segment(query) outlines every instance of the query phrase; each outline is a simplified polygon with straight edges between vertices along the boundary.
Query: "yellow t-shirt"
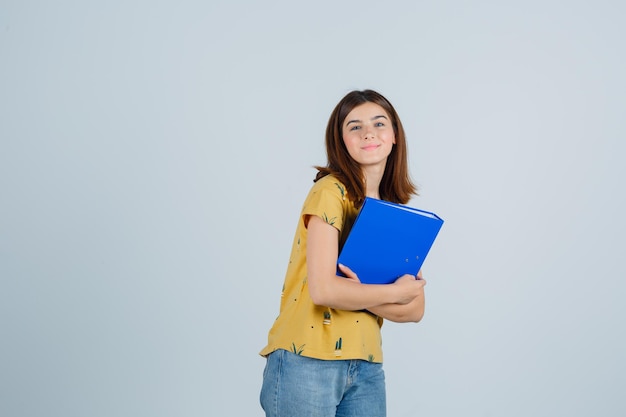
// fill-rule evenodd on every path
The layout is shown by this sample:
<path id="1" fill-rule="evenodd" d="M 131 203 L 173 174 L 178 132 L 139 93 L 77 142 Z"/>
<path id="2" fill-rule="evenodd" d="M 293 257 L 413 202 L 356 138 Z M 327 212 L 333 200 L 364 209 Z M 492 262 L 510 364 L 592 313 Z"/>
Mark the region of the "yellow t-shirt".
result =
<path id="1" fill-rule="evenodd" d="M 380 329 L 384 320 L 368 312 L 338 310 L 315 305 L 310 298 L 307 281 L 306 254 L 307 229 L 303 221 L 307 215 L 316 215 L 339 230 L 339 241 L 341 247 L 357 215 L 358 211 L 347 197 L 345 187 L 334 177 L 329 175 L 314 183 L 304 203 L 294 239 L 289 263 L 281 296 L 280 313 L 269 332 L 267 346 L 259 353 L 265 356 L 278 349 L 284 349 L 304 356 L 326 360 L 360 359 L 372 362 L 382 362 L 382 343 Z"/>

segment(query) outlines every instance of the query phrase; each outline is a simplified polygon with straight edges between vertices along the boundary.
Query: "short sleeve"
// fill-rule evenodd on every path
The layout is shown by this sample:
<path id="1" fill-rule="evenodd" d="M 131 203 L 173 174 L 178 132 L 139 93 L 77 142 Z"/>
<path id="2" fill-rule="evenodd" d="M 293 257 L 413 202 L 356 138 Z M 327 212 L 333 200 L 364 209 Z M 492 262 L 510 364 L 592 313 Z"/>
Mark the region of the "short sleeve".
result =
<path id="1" fill-rule="evenodd" d="M 318 181 L 311 189 L 304 203 L 302 212 L 302 216 L 314 215 L 319 217 L 327 223 L 340 231 L 343 229 L 345 222 L 346 193 L 345 188 L 338 180 L 331 176 L 327 176 Z"/>

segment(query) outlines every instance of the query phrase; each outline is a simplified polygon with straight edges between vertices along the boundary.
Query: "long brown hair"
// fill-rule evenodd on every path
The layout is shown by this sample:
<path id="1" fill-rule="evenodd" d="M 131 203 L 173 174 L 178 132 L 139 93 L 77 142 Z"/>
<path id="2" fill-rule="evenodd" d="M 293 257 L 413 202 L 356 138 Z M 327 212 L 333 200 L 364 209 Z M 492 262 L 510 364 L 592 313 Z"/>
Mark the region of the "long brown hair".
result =
<path id="1" fill-rule="evenodd" d="M 405 204 L 410 200 L 411 196 L 417 194 L 417 189 L 410 178 L 408 167 L 407 145 L 404 130 L 398 115 L 391 103 L 380 94 L 372 90 L 354 91 L 347 94 L 336 106 L 330 116 L 326 130 L 325 142 L 328 161 L 326 167 L 316 166 L 318 172 L 314 181 L 317 181 L 327 175 L 332 174 L 346 186 L 348 197 L 358 208 L 365 199 L 365 183 L 361 167 L 349 154 L 344 142 L 342 132 L 342 126 L 347 116 L 356 107 L 369 101 L 382 107 L 390 117 L 393 126 L 396 142 L 387 160 L 384 173 L 379 188 L 379 192 L 381 199 L 397 203 Z"/>

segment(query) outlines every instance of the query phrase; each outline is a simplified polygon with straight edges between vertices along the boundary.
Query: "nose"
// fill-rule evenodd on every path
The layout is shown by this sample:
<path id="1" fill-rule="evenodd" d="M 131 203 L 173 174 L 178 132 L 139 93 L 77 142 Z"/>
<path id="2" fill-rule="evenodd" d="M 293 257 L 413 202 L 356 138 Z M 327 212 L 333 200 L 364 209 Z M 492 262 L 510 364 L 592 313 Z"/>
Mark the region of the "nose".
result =
<path id="1" fill-rule="evenodd" d="M 374 134 L 374 130 L 372 126 L 367 125 L 364 130 L 364 139 L 373 139 L 375 135 Z"/>

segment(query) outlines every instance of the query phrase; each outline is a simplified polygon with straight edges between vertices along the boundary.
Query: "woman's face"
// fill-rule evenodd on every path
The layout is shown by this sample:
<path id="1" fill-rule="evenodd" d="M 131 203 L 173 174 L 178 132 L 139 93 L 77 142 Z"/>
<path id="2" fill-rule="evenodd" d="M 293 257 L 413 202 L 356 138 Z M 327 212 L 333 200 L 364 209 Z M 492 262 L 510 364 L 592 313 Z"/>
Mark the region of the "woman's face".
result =
<path id="1" fill-rule="evenodd" d="M 384 170 L 387 159 L 396 141 L 391 119 L 385 110 L 377 104 L 371 102 L 367 102 L 356 107 L 348 114 L 343 123 L 342 130 L 343 139 L 350 156 L 364 168 L 379 166 Z"/>

